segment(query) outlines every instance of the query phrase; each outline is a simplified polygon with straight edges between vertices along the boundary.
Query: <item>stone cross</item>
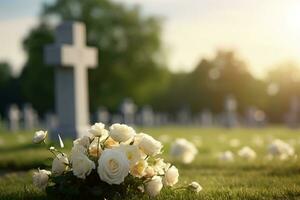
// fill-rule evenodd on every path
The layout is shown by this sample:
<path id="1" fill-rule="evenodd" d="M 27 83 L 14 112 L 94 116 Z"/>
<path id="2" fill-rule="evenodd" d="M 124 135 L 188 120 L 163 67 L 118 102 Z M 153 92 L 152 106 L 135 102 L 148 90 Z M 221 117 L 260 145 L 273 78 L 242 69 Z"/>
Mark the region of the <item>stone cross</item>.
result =
<path id="1" fill-rule="evenodd" d="M 46 46 L 45 51 L 45 60 L 46 64 L 57 66 L 55 72 L 55 96 L 56 110 L 58 118 L 58 126 L 56 131 L 55 129 L 56 134 L 60 133 L 65 137 L 72 138 L 76 138 L 86 134 L 87 128 L 89 124 L 89 115 L 88 92 L 87 68 L 95 68 L 98 63 L 97 56 L 98 52 L 96 48 L 91 48 L 86 46 L 86 32 L 84 23 L 74 22 L 65 22 L 57 27 L 55 34 L 56 41 L 54 44 Z"/>

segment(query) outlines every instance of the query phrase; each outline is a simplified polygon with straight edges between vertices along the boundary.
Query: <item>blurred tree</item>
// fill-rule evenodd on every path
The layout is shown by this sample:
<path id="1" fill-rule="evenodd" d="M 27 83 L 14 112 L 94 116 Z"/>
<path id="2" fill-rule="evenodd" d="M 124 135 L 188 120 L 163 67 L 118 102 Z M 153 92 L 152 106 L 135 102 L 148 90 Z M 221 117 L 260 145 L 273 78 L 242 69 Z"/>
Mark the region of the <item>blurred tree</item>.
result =
<path id="1" fill-rule="evenodd" d="M 22 100 L 20 93 L 20 87 L 19 80 L 16 78 L 12 76 L 12 70 L 11 72 L 12 67 L 6 62 L 1 62 L 0 65 L 0 111 L 0 115 L 5 116 L 9 105 L 12 103 L 21 104 Z"/>
<path id="2" fill-rule="evenodd" d="M 84 22 L 87 28 L 87 45 L 94 46 L 99 49 L 99 66 L 94 70 L 89 70 L 89 84 L 90 104 L 93 111 L 100 105 L 108 106 L 111 109 L 116 109 L 124 97 L 132 97 L 137 104 L 148 104 L 152 102 L 154 97 L 163 92 L 168 84 L 169 71 L 165 68 L 160 36 L 161 29 L 160 22 L 158 18 L 142 16 L 138 7 L 129 8 L 109 0 L 58 0 L 52 4 L 44 6 L 41 17 L 42 23 L 33 30 L 25 40 L 24 47 L 28 54 L 28 59 L 21 76 L 24 95 L 38 110 L 43 112 L 50 108 L 53 108 L 53 69 L 46 67 L 43 63 L 43 57 L 42 52 L 45 45 L 53 42 L 53 37 L 49 27 L 50 27 L 53 21 L 70 20 L 76 20 Z"/>

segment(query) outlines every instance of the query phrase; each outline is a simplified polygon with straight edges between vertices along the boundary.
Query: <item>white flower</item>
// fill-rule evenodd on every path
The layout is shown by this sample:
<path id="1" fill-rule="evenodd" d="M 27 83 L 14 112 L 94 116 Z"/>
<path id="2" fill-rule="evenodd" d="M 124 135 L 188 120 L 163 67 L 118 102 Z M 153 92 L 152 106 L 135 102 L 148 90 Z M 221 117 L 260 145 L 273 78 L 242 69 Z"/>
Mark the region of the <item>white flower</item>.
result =
<path id="1" fill-rule="evenodd" d="M 147 178 L 151 178 L 156 175 L 156 173 L 153 167 L 151 166 L 147 166 L 145 170 L 145 175 L 143 175 Z"/>
<path id="2" fill-rule="evenodd" d="M 185 139 L 181 138 L 177 139 L 175 141 L 171 146 L 171 149 L 170 154 L 173 158 L 185 164 L 187 164 L 191 163 L 194 159 L 198 151 L 194 144 L 193 144 Z"/>
<path id="3" fill-rule="evenodd" d="M 230 151 L 226 151 L 221 153 L 220 152 L 219 159 L 219 160 L 224 161 L 233 161 L 234 159 L 234 154 Z"/>
<path id="4" fill-rule="evenodd" d="M 178 182 L 179 174 L 178 170 L 175 166 L 171 166 L 166 172 L 163 180 L 164 185 L 168 186 L 172 186 L 176 184 Z"/>
<path id="5" fill-rule="evenodd" d="M 134 129 L 131 127 L 124 124 L 114 123 L 116 124 L 111 125 L 109 129 L 111 129 L 110 130 L 109 134 L 112 139 L 118 142 L 125 142 L 133 138 L 135 134 L 136 134 Z"/>
<path id="6" fill-rule="evenodd" d="M 279 157 L 279 159 L 283 160 L 289 158 L 287 157 L 293 156 L 295 152 L 293 147 L 287 143 L 279 139 L 275 139 L 268 147 L 268 151 L 271 156 L 275 156 Z"/>
<path id="7" fill-rule="evenodd" d="M 89 151 L 89 155 L 93 156 L 94 157 L 99 157 L 101 154 L 103 150 L 102 149 L 101 144 L 99 144 L 97 143 L 99 142 L 94 140 L 90 145 L 88 149 Z"/>
<path id="8" fill-rule="evenodd" d="M 256 152 L 254 150 L 247 146 L 244 147 L 238 151 L 238 155 L 243 158 L 248 160 L 252 160 L 256 158 Z"/>
<path id="9" fill-rule="evenodd" d="M 161 175 L 163 175 L 165 172 L 170 166 L 170 164 L 169 163 L 165 163 L 164 161 L 165 160 L 161 158 L 157 158 L 155 161 L 155 163 L 153 167 L 154 170 L 156 174 Z"/>
<path id="10" fill-rule="evenodd" d="M 135 145 L 131 145 L 121 144 L 119 148 L 120 148 L 120 150 L 124 152 L 127 157 L 128 161 L 129 159 L 130 166 L 133 166 L 134 165 L 143 157 L 142 154 L 141 150 Z"/>
<path id="11" fill-rule="evenodd" d="M 89 147 L 90 143 L 90 138 L 88 136 L 84 136 L 80 138 L 79 138 L 74 141 L 73 140 L 73 145 L 75 146 L 80 145 L 87 149 Z"/>
<path id="12" fill-rule="evenodd" d="M 162 146 L 161 142 L 160 142 L 156 140 L 148 134 L 140 133 L 140 135 L 139 133 L 135 139 L 135 144 L 137 144 L 142 151 L 147 155 L 152 156 L 154 156 L 160 153 L 163 146 Z"/>
<path id="13" fill-rule="evenodd" d="M 98 168 L 97 170 L 101 180 L 111 185 L 112 184 L 118 184 L 122 183 L 129 172 L 129 162 L 126 156 L 123 152 L 118 149 L 107 149 L 105 150 L 104 150 L 98 161 Z"/>
<path id="14" fill-rule="evenodd" d="M 48 183 L 49 177 L 51 174 L 51 172 L 46 170 L 40 170 L 39 168 L 38 172 L 34 172 L 33 175 L 33 184 L 37 187 L 41 189 L 45 189 L 46 188 Z"/>
<path id="15" fill-rule="evenodd" d="M 37 144 L 43 142 L 45 139 L 47 135 L 47 131 L 43 131 L 42 130 L 35 132 L 33 139 L 33 143 Z"/>
<path id="16" fill-rule="evenodd" d="M 135 165 L 131 167 L 130 172 L 130 174 L 136 177 L 140 178 L 146 175 L 146 171 L 145 171 L 148 165 L 147 161 L 143 159 L 142 159 L 138 161 Z"/>
<path id="17" fill-rule="evenodd" d="M 53 161 L 52 166 L 52 174 L 58 176 L 56 175 L 60 175 L 66 170 L 69 163 L 67 156 L 64 154 L 58 154 Z"/>
<path id="18" fill-rule="evenodd" d="M 104 138 L 108 137 L 108 132 L 105 128 L 105 125 L 102 123 L 96 123 L 92 126 L 90 127 L 92 128 L 87 131 L 96 137 L 100 137 Z"/>
<path id="19" fill-rule="evenodd" d="M 159 176 L 155 176 L 148 182 L 146 182 L 145 186 L 146 192 L 149 196 L 153 197 L 157 196 L 160 192 L 163 186 L 162 182 L 162 178 Z"/>
<path id="20" fill-rule="evenodd" d="M 82 154 L 77 154 L 77 155 L 72 157 L 72 162 L 73 174 L 77 177 L 83 179 L 84 179 L 91 173 L 92 169 L 95 169 L 95 163 L 89 159 L 86 155 Z"/>
<path id="21" fill-rule="evenodd" d="M 194 181 L 192 182 L 188 185 L 188 189 L 194 192 L 198 193 L 203 189 L 200 185 L 200 184 Z"/>
<path id="22" fill-rule="evenodd" d="M 73 162 L 73 159 L 81 155 L 87 155 L 87 149 L 81 145 L 76 145 L 72 147 L 70 158 L 70 162 Z"/>

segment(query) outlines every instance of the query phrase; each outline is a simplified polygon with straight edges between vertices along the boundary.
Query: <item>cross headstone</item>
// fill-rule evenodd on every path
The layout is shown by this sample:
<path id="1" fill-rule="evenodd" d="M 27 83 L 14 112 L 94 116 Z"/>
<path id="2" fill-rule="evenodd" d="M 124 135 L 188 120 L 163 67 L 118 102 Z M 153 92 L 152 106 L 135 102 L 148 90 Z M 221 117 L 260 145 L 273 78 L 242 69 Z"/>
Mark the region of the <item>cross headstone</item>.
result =
<path id="1" fill-rule="evenodd" d="M 9 130 L 13 132 L 15 132 L 19 130 L 20 126 L 20 118 L 21 114 L 19 109 L 17 105 L 16 104 L 12 104 L 9 108 L 8 112 L 9 126 Z"/>
<path id="2" fill-rule="evenodd" d="M 45 49 L 45 61 L 47 64 L 56 66 L 55 73 L 55 95 L 56 111 L 58 118 L 58 128 L 55 133 L 61 133 L 65 137 L 76 138 L 85 134 L 89 123 L 88 85 L 87 78 L 87 69 L 96 67 L 98 63 L 97 56 L 98 52 L 96 48 L 86 47 L 86 35 L 85 24 L 78 22 L 64 22 L 56 28 L 55 36 L 56 41 L 53 45 L 48 45 Z"/>

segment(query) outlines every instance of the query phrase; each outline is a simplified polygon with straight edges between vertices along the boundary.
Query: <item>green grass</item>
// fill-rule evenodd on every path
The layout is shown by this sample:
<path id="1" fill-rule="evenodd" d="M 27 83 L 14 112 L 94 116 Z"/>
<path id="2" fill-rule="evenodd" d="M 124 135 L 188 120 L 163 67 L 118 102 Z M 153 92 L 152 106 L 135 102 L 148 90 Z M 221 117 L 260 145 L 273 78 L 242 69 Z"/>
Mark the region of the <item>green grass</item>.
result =
<path id="1" fill-rule="evenodd" d="M 177 191 L 163 190 L 157 199 L 205 199 L 209 200 L 218 199 L 222 200 L 229 199 L 300 199 L 300 164 L 299 159 L 294 158 L 285 161 L 275 160 L 270 161 L 266 159 L 267 152 L 266 149 L 267 144 L 274 138 L 279 138 L 292 144 L 295 148 L 298 155 L 300 151 L 300 131 L 291 130 L 280 127 L 275 127 L 263 129 L 202 129 L 190 127 L 164 127 L 160 128 L 156 128 L 138 129 L 169 142 L 165 142 L 164 156 L 166 160 L 171 161 L 168 155 L 170 143 L 175 138 L 180 137 L 184 137 L 197 144 L 199 153 L 194 161 L 191 165 L 185 165 L 178 163 L 173 163 L 178 167 L 180 174 L 180 181 L 177 186 L 185 185 L 192 181 L 197 181 L 202 185 L 203 189 L 198 195 L 183 191 Z M 12 135 L 4 133 L 0 135 L 0 199 L 46 199 L 45 194 L 34 187 L 31 182 L 32 169 L 39 167 L 49 167 L 51 162 L 48 158 L 52 156 L 40 145 L 32 145 L 31 142 L 32 133 L 23 133 Z M 235 154 L 243 145 L 248 145 L 257 152 L 257 159 L 253 161 L 245 161 L 237 157 L 233 163 L 228 163 L 220 162 L 217 157 L 219 152 L 227 150 L 232 150 Z M 238 139 L 241 145 L 237 147 L 232 147 L 229 142 L 233 139 Z M 258 137 L 263 140 L 263 144 L 256 143 Z M 71 145 L 71 141 L 67 141 L 67 152 Z M 133 196 L 129 199 L 135 199 Z M 142 199 L 149 199 L 145 197 Z"/>

